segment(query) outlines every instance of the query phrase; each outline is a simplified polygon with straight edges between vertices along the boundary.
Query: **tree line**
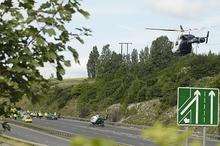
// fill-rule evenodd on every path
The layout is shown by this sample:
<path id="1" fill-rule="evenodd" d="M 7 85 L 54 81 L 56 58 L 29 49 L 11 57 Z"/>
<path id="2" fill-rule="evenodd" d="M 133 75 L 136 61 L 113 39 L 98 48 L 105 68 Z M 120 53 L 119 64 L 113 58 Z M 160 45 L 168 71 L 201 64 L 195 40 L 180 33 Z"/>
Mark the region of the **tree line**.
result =
<path id="1" fill-rule="evenodd" d="M 151 47 L 146 47 L 139 52 L 135 49 L 133 49 L 132 53 L 127 55 L 119 54 L 111 50 L 109 45 L 104 45 L 100 54 L 98 49 L 95 45 L 90 53 L 87 65 L 88 77 L 96 80 L 92 84 L 87 85 L 86 94 L 82 93 L 82 104 L 85 100 L 87 104 L 92 104 L 98 102 L 103 104 L 99 105 L 102 107 L 116 103 L 121 103 L 126 105 L 132 103 L 145 101 L 159 98 L 162 103 L 172 106 L 176 105 L 176 94 L 178 86 L 195 86 L 208 87 L 212 85 L 212 87 L 219 87 L 218 83 L 220 70 L 220 55 L 211 53 L 198 55 L 194 54 L 190 54 L 186 56 L 178 56 L 172 53 L 172 42 L 165 36 L 161 36 L 152 42 Z M 201 81 L 207 78 L 210 78 L 214 80 L 213 82 L 209 81 L 204 85 Z M 93 90 L 89 90 L 90 86 Z"/>

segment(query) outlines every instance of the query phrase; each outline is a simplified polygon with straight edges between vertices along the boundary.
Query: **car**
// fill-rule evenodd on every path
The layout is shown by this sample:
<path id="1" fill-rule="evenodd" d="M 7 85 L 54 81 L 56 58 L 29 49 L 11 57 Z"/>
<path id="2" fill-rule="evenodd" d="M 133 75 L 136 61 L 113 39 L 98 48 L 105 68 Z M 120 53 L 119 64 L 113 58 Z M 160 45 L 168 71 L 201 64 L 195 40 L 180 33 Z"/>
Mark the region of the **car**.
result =
<path id="1" fill-rule="evenodd" d="M 43 115 L 40 111 L 37 115 L 37 117 L 41 119 L 43 116 Z"/>
<path id="2" fill-rule="evenodd" d="M 26 123 L 32 123 L 32 119 L 31 116 L 27 115 L 25 116 L 24 116 L 22 120 Z"/>
<path id="3" fill-rule="evenodd" d="M 10 131 L 11 131 L 11 126 L 7 123 L 9 122 L 3 122 L 2 124 L 3 132 Z"/>
<path id="4" fill-rule="evenodd" d="M 57 120 L 59 118 L 55 115 L 50 113 L 46 116 L 46 119 L 51 120 Z"/>
<path id="5" fill-rule="evenodd" d="M 106 119 L 99 116 L 100 115 L 94 115 L 96 116 L 92 116 L 90 120 L 91 125 L 94 126 L 99 126 L 103 127 L 106 125 L 104 124 Z"/>
<path id="6" fill-rule="evenodd" d="M 37 113 L 35 112 L 31 112 L 30 115 L 32 118 L 35 117 L 37 117 Z"/>

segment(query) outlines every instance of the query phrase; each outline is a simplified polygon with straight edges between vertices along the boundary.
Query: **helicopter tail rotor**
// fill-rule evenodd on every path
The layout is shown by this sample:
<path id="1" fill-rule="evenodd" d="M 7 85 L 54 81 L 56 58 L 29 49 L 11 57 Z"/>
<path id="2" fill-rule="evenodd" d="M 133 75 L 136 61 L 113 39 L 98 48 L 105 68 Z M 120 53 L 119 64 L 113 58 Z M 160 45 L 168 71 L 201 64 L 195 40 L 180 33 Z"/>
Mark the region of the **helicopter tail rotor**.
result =
<path id="1" fill-rule="evenodd" d="M 208 43 L 209 37 L 210 32 L 208 30 L 206 38 L 206 45 Z"/>
<path id="2" fill-rule="evenodd" d="M 180 26 L 180 31 L 183 32 L 185 31 L 182 26 L 181 24 Z"/>

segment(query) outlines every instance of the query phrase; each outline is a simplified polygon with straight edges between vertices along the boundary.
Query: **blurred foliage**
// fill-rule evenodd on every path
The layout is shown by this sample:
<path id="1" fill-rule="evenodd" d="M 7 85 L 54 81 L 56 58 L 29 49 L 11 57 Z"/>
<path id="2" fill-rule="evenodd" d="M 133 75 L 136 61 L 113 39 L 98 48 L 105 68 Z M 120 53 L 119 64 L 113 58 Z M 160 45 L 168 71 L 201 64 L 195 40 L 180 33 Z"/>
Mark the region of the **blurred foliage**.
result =
<path id="1" fill-rule="evenodd" d="M 76 137 L 71 140 L 71 144 L 69 145 L 74 146 L 117 146 L 119 145 L 114 142 L 109 140 L 103 139 L 90 139 L 82 137 L 78 137 L 80 136 Z"/>
<path id="2" fill-rule="evenodd" d="M 145 138 L 149 139 L 153 141 L 159 146 L 178 146 L 184 144 L 184 143 L 188 137 L 193 133 L 189 131 L 188 131 L 181 133 L 180 133 L 178 128 L 174 127 L 165 127 L 158 123 L 156 123 L 153 127 L 143 131 L 142 136 Z"/>
<path id="3" fill-rule="evenodd" d="M 52 64 L 56 70 L 56 76 L 60 81 L 65 72 L 64 67 L 69 67 L 71 64 L 71 60 L 68 60 L 63 54 L 64 51 L 71 53 L 73 60 L 77 63 L 79 63 L 77 50 L 69 45 L 72 40 L 76 40 L 83 44 L 82 36 L 90 36 L 91 30 L 83 27 L 81 28 L 72 29 L 72 31 L 67 30 L 67 24 L 70 23 L 74 15 L 78 13 L 87 18 L 89 17 L 89 13 L 81 8 L 81 3 L 77 0 L 62 1 L 56 0 L 46 0 L 42 1 L 28 0 L 4 0 L 0 2 L 0 29 L 1 33 L 0 38 L 0 98 L 8 98 L 10 103 L 15 103 L 25 96 L 36 102 L 36 98 L 39 97 L 44 88 L 43 82 L 47 82 L 40 73 L 39 68 L 44 67 L 46 62 Z"/>
<path id="4" fill-rule="evenodd" d="M 152 127 L 148 129 L 142 131 L 142 138 L 146 139 L 151 141 L 158 146 L 177 146 L 184 145 L 186 141 L 186 139 L 190 137 L 192 135 L 192 131 L 188 130 L 190 131 L 179 132 L 181 131 L 177 128 L 175 127 L 166 127 L 160 124 L 161 123 L 157 123 Z M 118 146 L 120 145 L 113 142 L 105 139 L 92 139 L 86 138 L 79 136 L 77 136 L 71 140 L 71 146 Z M 197 141 L 190 141 L 189 144 L 189 146 L 201 146 L 201 143 Z M 124 144 L 119 144 L 121 145 L 123 145 Z"/>

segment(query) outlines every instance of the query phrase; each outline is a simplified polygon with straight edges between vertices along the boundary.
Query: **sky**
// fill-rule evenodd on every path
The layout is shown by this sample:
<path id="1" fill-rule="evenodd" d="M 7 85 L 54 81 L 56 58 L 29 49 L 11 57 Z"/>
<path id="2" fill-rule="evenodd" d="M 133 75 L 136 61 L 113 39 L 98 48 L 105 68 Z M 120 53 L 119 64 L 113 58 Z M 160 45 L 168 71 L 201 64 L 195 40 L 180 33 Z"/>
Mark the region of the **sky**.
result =
<path id="1" fill-rule="evenodd" d="M 120 45 L 117 43 L 124 42 L 130 42 L 133 44 L 128 48 L 130 53 L 134 48 L 139 51 L 145 47 L 151 45 L 151 42 L 161 35 L 166 35 L 172 41 L 176 41 L 179 34 L 174 32 L 149 31 L 144 29 L 147 27 L 172 28 L 177 30 L 181 24 L 185 29 L 190 28 L 198 28 L 199 30 L 190 33 L 200 36 L 206 36 L 207 31 L 210 31 L 210 39 L 208 44 L 201 44 L 197 49 L 197 53 L 206 53 L 210 51 L 216 53 L 220 53 L 220 28 L 220 4 L 219 0 L 145 0 L 140 0 L 136 1 L 132 0 L 82 0 L 82 7 L 90 13 L 90 18 L 86 19 L 79 15 L 75 15 L 71 23 L 67 25 L 68 30 L 71 31 L 76 27 L 83 26 L 92 29 L 92 36 L 83 38 L 85 42 L 83 45 L 76 41 L 72 42 L 72 46 L 77 49 L 79 56 L 80 64 L 76 64 L 72 61 L 72 66 L 67 68 L 64 78 L 72 78 L 87 77 L 86 65 L 90 51 L 91 51 L 93 46 L 97 45 L 100 53 L 103 45 L 110 44 L 111 49 L 119 53 L 120 51 Z M 50 77 L 50 75 L 55 73 L 55 68 L 51 65 L 47 64 L 45 67 L 40 69 L 42 75 L 46 77 Z M 71 60 L 73 60 L 70 52 L 65 52 L 65 57 Z"/>

